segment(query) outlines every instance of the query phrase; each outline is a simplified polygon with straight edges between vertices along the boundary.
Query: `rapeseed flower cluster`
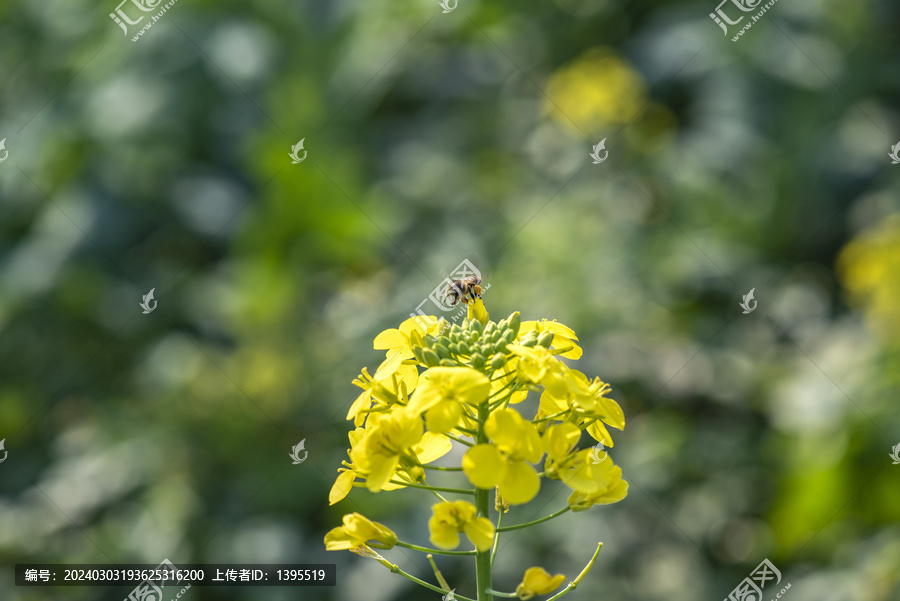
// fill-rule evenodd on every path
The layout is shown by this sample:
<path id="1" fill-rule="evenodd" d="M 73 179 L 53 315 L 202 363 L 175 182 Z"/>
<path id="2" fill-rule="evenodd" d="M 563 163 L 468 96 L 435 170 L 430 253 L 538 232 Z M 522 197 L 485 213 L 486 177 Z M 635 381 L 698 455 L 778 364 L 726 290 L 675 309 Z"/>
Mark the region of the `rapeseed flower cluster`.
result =
<path id="1" fill-rule="evenodd" d="M 583 355 L 576 333 L 554 320 L 522 321 L 518 312 L 498 322 L 491 321 L 481 299 L 470 299 L 466 321 L 448 328 L 443 320 L 411 318 L 375 337 L 374 347 L 387 353 L 373 376 L 365 368 L 353 383 L 362 390 L 346 416 L 356 426 L 349 434 L 350 449 L 328 497 L 332 505 L 342 500 L 357 486 L 376 493 L 407 488 L 427 490 L 437 498 L 428 527 L 431 548 L 400 541 L 392 530 L 357 513 L 345 514 L 342 524 L 324 537 L 327 550 L 350 550 L 370 558 L 430 589 L 447 594 L 451 590 L 432 561 L 439 587 L 415 578 L 379 555 L 374 549 L 389 549 L 397 545 L 432 554 L 470 555 L 476 558 L 477 601 L 492 599 L 492 595 L 515 596 L 523 600 L 555 591 L 566 578 L 561 574 L 552 576 L 541 567 L 529 567 L 514 594 L 492 591 L 490 571 L 502 532 L 533 526 L 569 511 L 582 511 L 598 505 L 617 502 L 627 495 L 628 485 L 607 453 L 601 461 L 581 440 L 613 447 L 609 428 L 624 429 L 624 415 L 618 403 L 609 397 L 610 385 L 597 378 L 591 378 L 567 365 Z M 536 522 L 502 527 L 504 513 L 533 500 L 547 480 L 558 480 L 571 490 L 566 507 Z M 432 466 L 457 444 L 467 448 L 458 467 Z M 531 391 L 540 395 L 539 409 L 529 418 L 517 407 Z M 456 479 L 458 487 L 436 486 L 428 479 L 433 473 Z M 556 598 L 574 588 L 592 566 L 600 546 L 587 566 Z M 460 545 L 462 533 L 475 549 L 455 551 Z M 496 523 L 491 517 L 489 494 L 495 492 Z M 444 494 L 462 496 L 463 500 L 449 500 Z"/>

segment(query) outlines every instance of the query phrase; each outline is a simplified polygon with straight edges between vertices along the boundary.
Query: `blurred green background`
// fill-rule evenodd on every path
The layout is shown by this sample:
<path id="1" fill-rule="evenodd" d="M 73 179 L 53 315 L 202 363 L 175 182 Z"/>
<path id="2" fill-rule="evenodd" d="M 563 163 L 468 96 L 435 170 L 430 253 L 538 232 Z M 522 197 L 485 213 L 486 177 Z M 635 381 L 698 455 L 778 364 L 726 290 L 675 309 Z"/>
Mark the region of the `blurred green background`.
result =
<path id="1" fill-rule="evenodd" d="M 463 258 L 477 264 L 491 288 L 484 300 L 493 317 L 554 318 L 576 329 L 585 350 L 579 369 L 610 382 L 629 423 L 610 452 L 632 486 L 624 502 L 561 518 L 507 539 L 495 565 L 494 588 L 512 591 L 529 565 L 576 576 L 599 540 L 606 543 L 590 576 L 568 599 L 660 601 L 722 599 L 766 557 L 781 570 L 790 601 L 900 600 L 900 470 L 887 455 L 900 440 L 900 170 L 887 155 L 900 136 L 900 4 L 886 0 L 780 0 L 735 43 L 709 17 L 717 1 L 463 0 L 448 14 L 435 1 L 254 2 L 179 0 L 135 43 L 109 17 L 117 0 L 12 1 L 0 4 L 0 134 L 10 155 L 0 166 L 0 434 L 9 456 L 0 466 L 0 600 L 122 600 L 131 588 L 15 588 L 15 563 L 336 562 L 336 588 L 191 588 L 188 600 L 438 599 L 366 558 L 324 551 L 322 537 L 345 513 L 361 509 L 408 540 L 426 544 L 431 498 L 424 492 L 354 493 L 332 508 L 327 493 L 347 448 L 345 412 L 358 391 L 350 383 L 364 365 L 372 372 L 384 355 L 371 347 L 376 333 L 401 323 Z M 567 491 L 551 485 L 508 523 L 540 517 L 563 505 Z M 466 596 L 475 590 L 472 562 L 443 560 L 445 575 Z M 432 579 L 425 558 L 397 549 L 384 554 L 417 576 Z M 308 461 L 292 466 L 288 451 L 305 438 Z M 595 166 L 587 153 L 603 138 L 610 158 Z M 159 308 L 144 315 L 137 303 L 153 287 Z M 308 157 L 293 165 L 287 153 L 303 137 Z M 759 308 L 744 315 L 738 303 L 752 287 Z"/>

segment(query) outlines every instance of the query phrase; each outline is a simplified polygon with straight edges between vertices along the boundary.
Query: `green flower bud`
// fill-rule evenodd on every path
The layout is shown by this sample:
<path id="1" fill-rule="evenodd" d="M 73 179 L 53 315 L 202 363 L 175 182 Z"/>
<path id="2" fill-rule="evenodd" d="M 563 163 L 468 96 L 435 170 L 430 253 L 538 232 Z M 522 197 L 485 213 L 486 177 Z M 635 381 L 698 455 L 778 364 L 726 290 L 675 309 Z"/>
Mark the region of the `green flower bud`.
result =
<path id="1" fill-rule="evenodd" d="M 474 368 L 478 369 L 482 369 L 485 365 L 485 360 L 484 356 L 478 353 L 473 353 L 470 357 L 470 363 Z"/>
<path id="2" fill-rule="evenodd" d="M 505 364 L 507 359 L 505 354 L 497 352 L 493 355 L 491 359 L 491 369 L 496 371 L 502 368 Z"/>
<path id="3" fill-rule="evenodd" d="M 520 312 L 516 311 L 508 319 L 508 328 L 513 331 L 513 340 L 518 335 L 521 324 L 521 317 Z"/>
<path id="4" fill-rule="evenodd" d="M 549 348 L 551 346 L 554 336 L 553 332 L 547 331 L 539 336 L 537 340 L 537 344 L 545 348 Z"/>
<path id="5" fill-rule="evenodd" d="M 460 346 L 458 343 L 454 342 L 449 345 L 449 352 L 453 355 L 459 355 L 460 353 Z"/>
<path id="6" fill-rule="evenodd" d="M 474 333 L 479 333 L 479 334 L 483 331 L 484 327 L 479 320 L 474 320 L 470 325 L 470 330 Z"/>
<path id="7" fill-rule="evenodd" d="M 423 363 L 429 367 L 434 367 L 439 365 L 441 359 L 435 351 L 430 349 L 425 349 L 422 351 L 423 357 Z"/>
<path id="8" fill-rule="evenodd" d="M 412 351 L 417 361 L 424 364 L 425 363 L 423 353 L 423 347 L 412 346 Z"/>
<path id="9" fill-rule="evenodd" d="M 440 364 L 441 366 L 452 367 L 457 367 L 458 365 L 454 360 L 446 358 L 440 360 Z"/>
<path id="10" fill-rule="evenodd" d="M 450 358 L 450 350 L 445 345 L 441 344 L 437 344 L 434 349 L 439 357 L 442 359 Z"/>

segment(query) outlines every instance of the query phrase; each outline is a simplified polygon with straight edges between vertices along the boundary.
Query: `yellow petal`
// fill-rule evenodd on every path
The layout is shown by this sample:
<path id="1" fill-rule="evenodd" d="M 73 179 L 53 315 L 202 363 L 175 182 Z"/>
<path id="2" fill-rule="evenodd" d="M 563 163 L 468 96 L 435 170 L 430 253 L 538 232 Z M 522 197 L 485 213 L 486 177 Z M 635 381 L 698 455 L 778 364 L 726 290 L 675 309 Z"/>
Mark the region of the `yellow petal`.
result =
<path id="1" fill-rule="evenodd" d="M 374 350 L 385 350 L 399 348 L 408 345 L 408 338 L 399 329 L 393 328 L 384 331 L 377 335 L 373 343 Z"/>
<path id="2" fill-rule="evenodd" d="M 563 574 L 557 574 L 552 576 L 541 567 L 531 567 L 526 570 L 521 583 L 517 586 L 516 593 L 520 600 L 525 601 L 532 598 L 536 595 L 543 595 L 548 594 L 556 590 L 566 578 Z"/>
<path id="3" fill-rule="evenodd" d="M 345 470 L 339 474 L 332 487 L 329 494 L 329 505 L 333 505 L 346 497 L 352 489 L 352 484 L 355 479 L 356 475 L 352 470 Z"/>
<path id="4" fill-rule="evenodd" d="M 571 451 L 578 442 L 582 433 L 579 428 L 570 422 L 565 422 L 550 426 L 545 433 L 543 439 L 544 448 L 550 457 L 559 463 Z"/>
<path id="5" fill-rule="evenodd" d="M 497 448 L 489 444 L 480 444 L 469 449 L 463 458 L 462 463 L 463 470 L 472 484 L 479 488 L 488 489 L 495 487 L 506 475 L 507 463 Z"/>
<path id="6" fill-rule="evenodd" d="M 449 453 L 452 449 L 452 443 L 450 439 L 445 436 L 431 432 L 426 432 L 420 441 L 416 445 L 413 450 L 421 464 L 427 464 Z"/>
<path id="7" fill-rule="evenodd" d="M 426 412 L 426 427 L 430 432 L 443 433 L 449 432 L 457 426 L 462 413 L 462 407 L 458 402 L 448 401 L 441 401 Z"/>
<path id="8" fill-rule="evenodd" d="M 485 517 L 480 517 L 471 521 L 464 526 L 463 531 L 479 552 L 488 550 L 492 547 L 495 533 L 495 528 L 491 521 Z"/>
<path id="9" fill-rule="evenodd" d="M 523 461 L 514 461 L 509 464 L 504 477 L 499 484 L 499 491 L 503 498 L 511 504 L 524 504 L 532 500 L 540 490 L 540 478 L 532 466 Z"/>

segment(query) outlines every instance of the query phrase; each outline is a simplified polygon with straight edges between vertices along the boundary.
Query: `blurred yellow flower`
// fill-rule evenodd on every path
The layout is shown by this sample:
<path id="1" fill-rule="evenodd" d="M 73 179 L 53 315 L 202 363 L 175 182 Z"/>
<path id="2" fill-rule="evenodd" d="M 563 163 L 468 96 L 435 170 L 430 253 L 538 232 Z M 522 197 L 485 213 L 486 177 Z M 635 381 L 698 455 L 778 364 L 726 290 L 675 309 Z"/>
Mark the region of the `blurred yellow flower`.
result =
<path id="1" fill-rule="evenodd" d="M 389 549 L 397 543 L 397 535 L 382 524 L 370 520 L 361 514 L 355 512 L 343 516 L 343 526 L 335 528 L 328 532 L 324 539 L 326 549 L 330 551 L 339 550 L 348 550 L 365 545 L 371 541 L 376 541 L 380 544 L 376 545 L 378 548 Z"/>
<path id="2" fill-rule="evenodd" d="M 437 503 L 433 507 L 433 514 L 429 522 L 430 540 L 436 547 L 446 550 L 455 549 L 459 544 L 458 532 L 464 532 L 469 540 L 474 544 L 477 550 L 482 551 L 490 549 L 493 544 L 495 529 L 490 520 L 485 517 L 477 517 L 477 512 L 475 506 L 465 501 Z"/>
<path id="3" fill-rule="evenodd" d="M 564 574 L 557 574 L 552 576 L 541 567 L 531 567 L 526 570 L 522 581 L 517 587 L 515 591 L 520 600 L 526 601 L 537 595 L 544 595 L 554 591 L 560 586 L 565 579 Z"/>
<path id="4" fill-rule="evenodd" d="M 872 330 L 882 335 L 887 339 L 896 341 L 900 336 L 900 287 L 900 215 L 891 215 L 874 228 L 861 234 L 844 247 L 838 259 L 838 270 L 852 305 L 863 305 L 867 320 Z"/>
<path id="5" fill-rule="evenodd" d="M 583 130 L 601 130 L 612 125 L 622 125 L 632 119 L 646 103 L 645 81 L 631 66 L 607 48 L 595 48 L 583 54 L 551 75 L 547 87 L 546 109 L 553 118 L 575 133 L 579 133 Z"/>

